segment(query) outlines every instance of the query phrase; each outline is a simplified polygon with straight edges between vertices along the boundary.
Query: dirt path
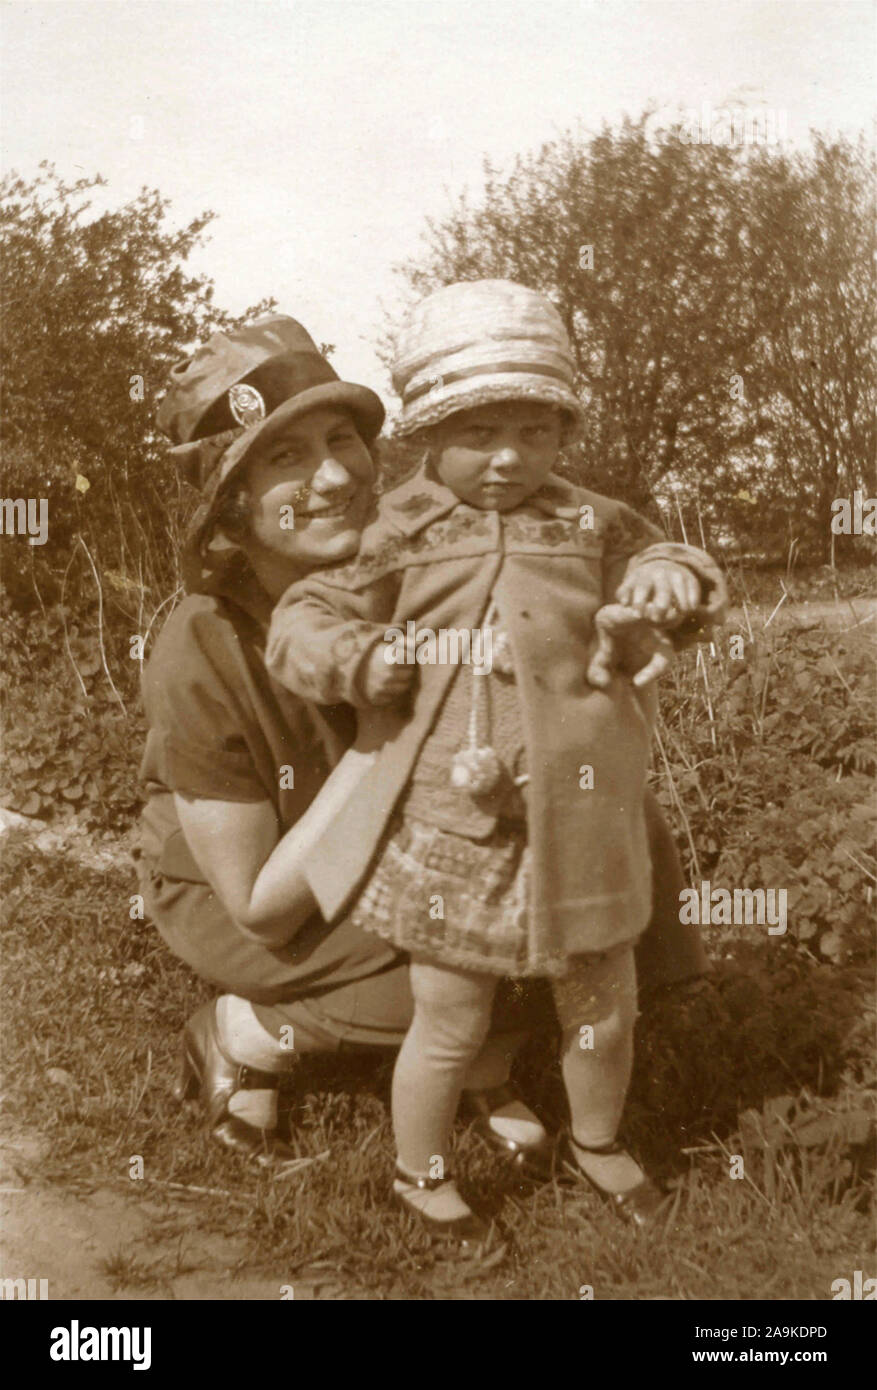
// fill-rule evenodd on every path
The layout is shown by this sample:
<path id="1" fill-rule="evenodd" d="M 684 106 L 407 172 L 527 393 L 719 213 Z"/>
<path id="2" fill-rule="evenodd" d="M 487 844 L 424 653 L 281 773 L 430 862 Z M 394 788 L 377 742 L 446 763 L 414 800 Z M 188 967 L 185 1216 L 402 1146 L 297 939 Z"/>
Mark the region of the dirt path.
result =
<path id="1" fill-rule="evenodd" d="M 31 1139 L 6 1135 L 0 1145 L 0 1279 L 47 1279 L 49 1301 L 144 1300 L 281 1300 L 282 1270 L 270 1277 L 247 1267 L 247 1242 L 207 1231 L 203 1213 L 210 1197 L 178 1195 L 140 1183 L 130 1183 L 128 1188 L 79 1184 L 69 1187 L 40 1185 L 38 1174 L 41 1150 Z M 344 1297 L 338 1286 L 305 1284 L 289 1278 L 295 1301 Z"/>
<path id="2" fill-rule="evenodd" d="M 877 616 L 877 598 L 857 598 L 837 602 L 820 600 L 795 602 L 787 600 L 778 606 L 762 604 L 747 606 L 750 621 L 755 632 L 761 630 L 770 618 L 772 626 L 824 626 L 834 628 L 849 629 L 874 623 Z M 742 608 L 730 609 L 725 625 L 742 624 L 745 632 L 746 616 Z"/>

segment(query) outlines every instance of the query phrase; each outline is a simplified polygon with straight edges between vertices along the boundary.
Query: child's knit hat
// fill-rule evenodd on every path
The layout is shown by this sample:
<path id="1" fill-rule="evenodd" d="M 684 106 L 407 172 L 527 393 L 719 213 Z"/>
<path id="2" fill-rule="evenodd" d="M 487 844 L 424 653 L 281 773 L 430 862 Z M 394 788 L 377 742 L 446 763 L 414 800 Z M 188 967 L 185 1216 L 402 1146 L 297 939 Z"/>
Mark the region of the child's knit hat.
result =
<path id="1" fill-rule="evenodd" d="M 454 283 L 431 294 L 411 311 L 400 333 L 393 370 L 393 384 L 403 403 L 397 432 L 403 435 L 434 424 L 456 412 L 499 401 L 519 399 L 559 406 L 579 423 L 583 406 L 574 394 L 574 365 L 569 339 L 560 314 L 544 296 L 522 285 L 502 279 Z"/>

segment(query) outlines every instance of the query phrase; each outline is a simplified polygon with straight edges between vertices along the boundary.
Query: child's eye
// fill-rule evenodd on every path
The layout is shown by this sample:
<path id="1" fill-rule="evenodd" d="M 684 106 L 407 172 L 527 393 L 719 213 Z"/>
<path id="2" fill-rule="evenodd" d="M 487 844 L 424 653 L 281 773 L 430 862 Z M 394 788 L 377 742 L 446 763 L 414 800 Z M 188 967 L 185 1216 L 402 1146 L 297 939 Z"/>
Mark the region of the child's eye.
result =
<path id="1" fill-rule="evenodd" d="M 488 444 L 493 436 L 493 432 L 489 427 L 486 426 L 482 427 L 473 427 L 467 433 L 467 442 L 475 446 L 482 446 Z"/>
<path id="2" fill-rule="evenodd" d="M 333 448 L 340 447 L 346 447 L 354 443 L 357 436 L 351 431 L 345 431 L 334 433 L 329 437 L 328 442 Z"/>

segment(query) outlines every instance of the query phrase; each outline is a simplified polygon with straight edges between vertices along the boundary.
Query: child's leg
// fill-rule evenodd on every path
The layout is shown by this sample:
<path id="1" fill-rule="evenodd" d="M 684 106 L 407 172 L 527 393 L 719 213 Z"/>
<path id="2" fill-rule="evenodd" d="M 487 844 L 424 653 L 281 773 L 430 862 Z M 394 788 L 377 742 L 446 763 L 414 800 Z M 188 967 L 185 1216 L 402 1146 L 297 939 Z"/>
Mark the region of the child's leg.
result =
<path id="1" fill-rule="evenodd" d="M 392 1096 L 393 1119 L 400 1167 L 413 1177 L 442 1177 L 449 1167 L 448 1147 L 466 1071 L 481 1047 L 489 1029 L 496 978 L 442 966 L 413 958 L 409 972 L 415 1005 L 414 1018 L 399 1053 L 393 1077 Z M 418 1204 L 440 1219 L 453 1219 L 469 1210 L 449 1183 L 448 1190 L 417 1193 Z M 408 1185 L 397 1182 L 397 1190 Z"/>
<path id="2" fill-rule="evenodd" d="M 590 1151 L 610 1146 L 615 1139 L 623 1111 L 632 1068 L 634 1027 L 637 1014 L 636 971 L 632 945 L 598 960 L 580 957 L 570 975 L 554 983 L 555 1002 L 562 1031 L 562 1071 L 570 1107 L 573 1139 Z M 628 1153 L 575 1155 L 579 1163 L 601 1188 L 622 1193 L 639 1184 L 646 1175 Z"/>

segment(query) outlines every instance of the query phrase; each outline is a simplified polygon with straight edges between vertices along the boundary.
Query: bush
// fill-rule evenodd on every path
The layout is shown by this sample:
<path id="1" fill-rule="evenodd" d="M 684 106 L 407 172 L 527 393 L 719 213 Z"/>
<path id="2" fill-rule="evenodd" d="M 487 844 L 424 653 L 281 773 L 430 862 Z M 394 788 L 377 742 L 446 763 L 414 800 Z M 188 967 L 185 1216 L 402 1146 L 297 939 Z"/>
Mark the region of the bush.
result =
<path id="1" fill-rule="evenodd" d="M 80 622 L 62 604 L 26 617 L 2 596 L 0 606 L 6 639 L 6 662 L 0 682 L 4 712 L 4 755 L 0 786 L 0 804 L 22 814 L 56 822 L 76 820 L 89 831 L 119 833 L 127 831 L 139 811 L 141 795 L 137 780 L 146 727 L 139 704 L 138 662 L 130 659 L 130 644 L 123 624 L 103 631 L 103 652 L 96 613 L 85 611 Z"/>
<path id="2" fill-rule="evenodd" d="M 787 889 L 790 935 L 799 945 L 836 961 L 871 958 L 875 807 L 870 780 L 877 766 L 877 707 L 874 700 L 873 652 L 863 629 L 847 633 L 830 629 L 776 629 L 745 639 L 742 659 L 730 659 L 728 636 L 717 638 L 716 647 L 685 654 L 662 687 L 659 755 L 657 760 L 658 794 L 685 838 L 685 871 L 694 885 L 708 879 L 717 887 Z M 714 926 L 709 929 L 715 950 L 766 928 Z"/>

